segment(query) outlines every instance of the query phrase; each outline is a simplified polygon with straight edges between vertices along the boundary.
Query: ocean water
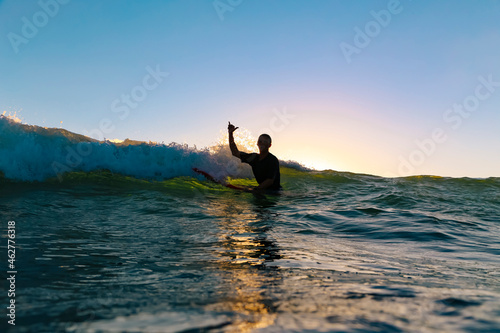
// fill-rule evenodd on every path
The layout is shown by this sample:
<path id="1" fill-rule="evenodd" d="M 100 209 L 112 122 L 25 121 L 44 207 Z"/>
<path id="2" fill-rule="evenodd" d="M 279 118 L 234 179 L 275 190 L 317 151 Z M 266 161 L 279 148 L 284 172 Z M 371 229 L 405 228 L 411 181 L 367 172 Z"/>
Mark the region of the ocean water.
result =
<path id="1" fill-rule="evenodd" d="M 275 195 L 259 195 L 233 190 L 210 182 L 192 171 L 191 167 L 199 167 L 233 184 L 252 185 L 251 171 L 233 161 L 226 149 L 199 150 L 179 145 L 102 143 L 64 131 L 23 125 L 0 116 L 0 240 L 2 283 L 1 295 L 3 314 L 0 323 L 0 332 L 500 332 L 500 179 L 447 178 L 426 176 L 399 178 L 388 178 L 334 171 L 311 171 L 289 162 L 282 162 L 282 193 Z M 15 229 L 15 297 L 8 296 L 8 240 L 11 229 Z M 15 326 L 10 325 L 7 306 L 15 299 Z M 9 229 L 9 221 L 15 221 L 15 227 Z"/>

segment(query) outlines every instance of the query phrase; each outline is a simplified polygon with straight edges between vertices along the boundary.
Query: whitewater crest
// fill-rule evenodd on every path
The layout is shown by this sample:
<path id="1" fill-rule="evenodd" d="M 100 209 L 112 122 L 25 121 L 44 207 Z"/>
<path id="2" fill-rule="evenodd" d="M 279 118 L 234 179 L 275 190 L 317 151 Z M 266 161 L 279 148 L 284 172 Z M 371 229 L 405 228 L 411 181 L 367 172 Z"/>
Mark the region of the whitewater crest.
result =
<path id="1" fill-rule="evenodd" d="M 89 172 L 100 170 L 108 170 L 112 172 L 144 179 L 160 180 L 182 176 L 195 176 L 191 168 L 196 167 L 206 170 L 221 179 L 227 177 L 250 177 L 251 173 L 247 168 L 232 157 L 228 149 L 224 149 L 222 144 L 209 148 L 199 149 L 175 143 L 166 144 L 150 143 L 126 139 L 120 142 L 100 141 L 62 129 L 54 128 L 46 128 L 34 125 L 26 125 L 0 114 L 0 171 L 6 179 L 18 181 L 44 181 L 51 178 L 57 178 L 62 181 L 65 173 L 78 171 Z"/>

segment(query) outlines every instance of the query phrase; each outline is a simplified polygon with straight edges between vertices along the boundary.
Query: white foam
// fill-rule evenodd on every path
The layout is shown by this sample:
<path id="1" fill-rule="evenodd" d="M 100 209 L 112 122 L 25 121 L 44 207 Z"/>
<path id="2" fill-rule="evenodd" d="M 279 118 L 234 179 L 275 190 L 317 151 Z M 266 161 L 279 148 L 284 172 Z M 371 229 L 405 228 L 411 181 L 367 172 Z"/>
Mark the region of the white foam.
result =
<path id="1" fill-rule="evenodd" d="M 198 149 L 174 143 L 168 144 L 145 143 L 128 145 L 122 143 L 104 142 L 99 141 L 61 129 L 47 128 L 22 124 L 0 115 L 0 170 L 7 179 L 26 181 L 41 181 L 54 177 L 61 177 L 65 172 L 80 171 L 87 172 L 106 169 L 116 173 L 141 178 L 158 180 L 182 176 L 194 176 L 193 167 L 203 169 L 220 179 L 227 177 L 251 177 L 251 172 L 235 158 L 231 156 L 229 150 L 219 146 L 208 149 Z"/>

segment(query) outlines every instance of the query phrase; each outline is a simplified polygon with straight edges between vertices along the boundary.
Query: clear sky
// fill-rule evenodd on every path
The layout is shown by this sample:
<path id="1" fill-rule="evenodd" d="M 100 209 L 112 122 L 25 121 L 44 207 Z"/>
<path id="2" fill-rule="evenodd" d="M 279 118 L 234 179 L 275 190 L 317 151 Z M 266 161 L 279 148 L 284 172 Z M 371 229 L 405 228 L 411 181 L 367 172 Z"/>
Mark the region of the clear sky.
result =
<path id="1" fill-rule="evenodd" d="M 155 0 L 130 1 L 112 0 L 48 0 L 32 1 L 0 0 L 0 112 L 17 113 L 24 123 L 49 127 L 60 127 L 97 138 L 146 140 L 183 143 L 200 148 L 214 144 L 226 129 L 228 120 L 256 137 L 265 130 L 273 137 L 272 152 L 281 160 L 294 160 L 315 168 L 366 173 L 385 176 L 402 176 L 420 174 L 479 177 L 500 176 L 500 1 L 424 0 L 344 1 L 250 0 L 183 1 Z"/>

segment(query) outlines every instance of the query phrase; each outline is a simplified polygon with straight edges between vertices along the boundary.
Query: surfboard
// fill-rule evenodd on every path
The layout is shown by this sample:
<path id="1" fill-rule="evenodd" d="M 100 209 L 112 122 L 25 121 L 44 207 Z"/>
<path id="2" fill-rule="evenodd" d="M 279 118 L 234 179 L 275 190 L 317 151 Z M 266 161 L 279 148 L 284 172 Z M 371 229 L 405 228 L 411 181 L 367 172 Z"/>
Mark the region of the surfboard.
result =
<path id="1" fill-rule="evenodd" d="M 216 179 L 208 173 L 204 171 L 197 168 L 191 168 L 197 173 L 203 175 L 206 179 L 210 181 L 232 189 L 239 190 L 246 190 L 246 188 L 224 183 Z"/>

